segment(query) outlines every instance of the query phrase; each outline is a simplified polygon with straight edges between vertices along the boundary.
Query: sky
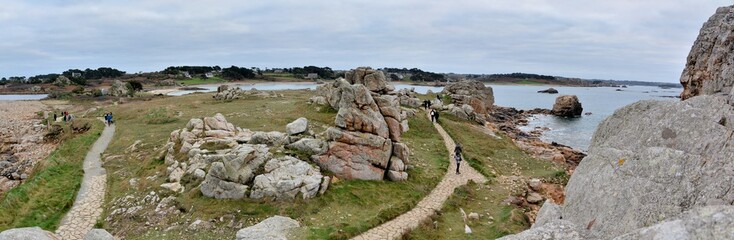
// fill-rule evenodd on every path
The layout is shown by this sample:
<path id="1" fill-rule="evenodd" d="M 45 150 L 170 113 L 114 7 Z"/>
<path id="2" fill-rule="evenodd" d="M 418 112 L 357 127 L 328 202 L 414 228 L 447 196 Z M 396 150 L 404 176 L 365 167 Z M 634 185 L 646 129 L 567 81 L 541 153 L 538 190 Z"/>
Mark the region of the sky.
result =
<path id="1" fill-rule="evenodd" d="M 59 72 L 74 68 L 113 67 L 130 73 L 159 71 L 168 66 L 193 65 L 274 68 L 314 65 L 342 69 L 351 69 L 359 66 L 420 68 L 426 71 L 481 74 L 522 72 L 579 78 L 678 82 L 689 51 L 703 23 L 720 7 L 734 4 L 734 0 L 626 0 L 604 1 L 572 0 L 467 0 L 321 1 L 270 0 L 260 1 L 211 0 L 203 1 L 145 0 L 2 0 L 0 7 L 0 76 L 27 76 Z"/>

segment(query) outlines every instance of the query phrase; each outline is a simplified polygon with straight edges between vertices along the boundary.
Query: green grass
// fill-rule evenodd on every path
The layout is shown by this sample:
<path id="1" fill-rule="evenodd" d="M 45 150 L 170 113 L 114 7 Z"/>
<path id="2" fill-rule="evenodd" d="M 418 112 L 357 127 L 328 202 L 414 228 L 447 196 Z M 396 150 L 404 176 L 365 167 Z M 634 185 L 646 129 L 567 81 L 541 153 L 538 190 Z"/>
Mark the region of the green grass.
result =
<path id="1" fill-rule="evenodd" d="M 228 81 L 218 77 L 214 77 L 205 79 L 197 77 L 188 79 L 180 80 L 176 80 L 180 83 L 186 85 L 191 85 L 210 84 L 226 82 Z"/>
<path id="2" fill-rule="evenodd" d="M 445 147 L 440 137 L 424 113 L 409 120 L 410 131 L 403 135 L 403 140 L 413 152 L 410 163 L 416 167 L 408 171 L 409 179 L 405 182 L 342 180 L 331 185 L 325 195 L 311 199 L 280 203 L 249 200 L 218 200 L 202 196 L 198 189 L 194 189 L 177 197 L 180 209 L 186 209 L 185 213 L 179 216 L 170 216 L 163 220 L 150 221 L 143 213 L 133 217 L 117 217 L 111 222 L 101 223 L 107 229 L 119 229 L 116 234 L 131 239 L 209 239 L 232 238 L 238 229 L 220 225 L 209 231 L 187 232 L 183 230 L 160 231 L 172 223 L 192 219 L 206 220 L 231 215 L 248 226 L 276 214 L 292 217 L 300 222 L 308 239 L 346 239 L 387 221 L 412 208 L 434 188 L 445 172 L 448 165 Z M 171 131 L 184 127 L 189 118 L 211 116 L 221 112 L 233 125 L 257 131 L 284 131 L 286 124 L 300 117 L 306 117 L 309 121 L 309 128 L 318 133 L 333 125 L 336 112 L 329 107 L 307 104 L 308 98 L 313 95 L 313 91 L 299 90 L 295 91 L 282 91 L 284 98 L 261 99 L 253 97 L 225 102 L 214 101 L 210 94 L 195 94 L 186 96 L 154 99 L 141 104 L 131 103 L 108 107 L 99 111 L 113 111 L 117 120 L 117 132 L 107 151 L 108 155 L 122 155 L 104 163 L 108 173 L 108 194 L 106 198 L 106 211 L 110 211 L 112 199 L 128 195 L 140 196 L 153 191 L 161 191 L 166 167 L 158 157 L 159 148 L 165 145 Z M 146 121 L 146 111 L 160 108 L 181 116 L 168 123 L 151 124 Z M 124 150 L 136 140 L 142 140 L 136 152 L 128 153 Z M 132 177 L 140 180 L 137 187 L 130 186 L 128 182 Z M 156 205 L 145 205 L 141 213 L 152 211 Z M 152 222 L 154 226 L 148 226 L 145 222 Z M 147 179 L 150 175 L 159 177 Z"/>
<path id="3" fill-rule="evenodd" d="M 437 227 L 432 223 L 427 223 L 411 233 L 407 238 L 414 239 L 493 239 L 519 232 L 530 227 L 524 218 L 524 209 L 514 207 L 501 204 L 508 196 L 517 194 L 518 189 L 492 180 L 500 176 L 518 176 L 524 178 L 542 178 L 550 182 L 563 181 L 566 177 L 562 167 L 550 162 L 537 159 L 530 156 L 520 149 L 506 136 L 499 134 L 500 139 L 494 138 L 482 131 L 480 126 L 456 118 L 445 113 L 441 120 L 441 124 L 444 128 L 455 141 L 462 144 L 466 162 L 489 178 L 490 182 L 486 184 L 477 184 L 471 183 L 457 189 L 436 218 Z M 480 220 L 467 223 L 473 232 L 470 236 L 464 233 L 464 224 L 460 211 L 461 207 L 467 214 L 474 212 L 480 214 Z"/>
<path id="4" fill-rule="evenodd" d="M 64 141 L 50 155 L 46 160 L 38 164 L 34 172 L 26 182 L 6 193 L 0 201 L 0 231 L 11 228 L 38 226 L 44 229 L 52 231 L 56 229 L 63 216 L 72 206 L 83 176 L 83 161 L 87 152 L 99 136 L 103 128 L 102 123 L 92 119 L 92 128 L 87 132 Z M 78 118 L 77 122 L 85 120 Z"/>

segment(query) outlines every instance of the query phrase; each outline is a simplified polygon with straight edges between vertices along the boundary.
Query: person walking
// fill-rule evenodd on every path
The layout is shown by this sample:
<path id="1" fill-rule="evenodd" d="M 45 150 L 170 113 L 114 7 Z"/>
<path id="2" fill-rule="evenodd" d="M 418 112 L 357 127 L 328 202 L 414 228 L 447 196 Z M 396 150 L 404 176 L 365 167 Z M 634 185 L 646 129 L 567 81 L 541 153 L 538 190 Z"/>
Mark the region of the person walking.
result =
<path id="1" fill-rule="evenodd" d="M 439 114 L 440 116 L 439 112 L 434 110 L 435 111 L 434 116 L 436 122 L 438 123 L 439 121 Z"/>
<path id="2" fill-rule="evenodd" d="M 104 120 L 106 125 L 109 126 L 109 113 L 105 113 L 104 116 Z"/>
<path id="3" fill-rule="evenodd" d="M 108 115 L 109 116 L 108 119 L 109 117 L 108 122 L 109 122 L 108 125 L 112 125 L 113 123 L 113 116 L 112 112 L 109 112 Z"/>
<path id="4" fill-rule="evenodd" d="M 431 120 L 431 122 L 435 122 L 435 115 L 436 111 L 432 109 L 429 113 Z"/>
<path id="5" fill-rule="evenodd" d="M 57 115 L 54 111 L 53 118 L 53 122 L 56 122 L 57 118 Z"/>
<path id="6" fill-rule="evenodd" d="M 457 143 L 454 150 L 454 156 L 456 163 L 456 173 L 457 175 L 460 174 L 460 164 L 462 160 L 462 148 L 460 144 L 458 143 Z"/>

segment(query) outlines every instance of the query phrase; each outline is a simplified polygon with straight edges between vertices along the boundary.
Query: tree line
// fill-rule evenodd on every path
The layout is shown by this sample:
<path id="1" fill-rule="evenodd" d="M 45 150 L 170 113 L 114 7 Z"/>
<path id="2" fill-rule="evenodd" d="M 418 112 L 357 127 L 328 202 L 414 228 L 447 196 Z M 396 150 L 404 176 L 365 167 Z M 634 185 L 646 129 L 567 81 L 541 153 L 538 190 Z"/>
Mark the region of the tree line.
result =
<path id="1" fill-rule="evenodd" d="M 77 85 L 86 85 L 86 81 L 105 78 L 116 78 L 125 75 L 125 72 L 120 70 L 108 67 L 101 67 L 96 69 L 92 69 L 88 68 L 84 70 L 76 69 L 70 69 L 65 71 L 60 74 L 55 73 L 35 75 L 27 78 L 24 76 L 17 76 L 6 78 L 4 77 L 0 79 L 0 85 L 11 83 L 24 83 L 35 84 L 52 83 L 57 80 L 60 76 L 64 76 Z"/>
<path id="2" fill-rule="evenodd" d="M 388 68 L 386 67 L 381 70 L 385 71 L 392 80 L 398 80 L 399 77 L 395 74 L 410 74 L 410 81 L 425 82 L 446 81 L 446 76 L 442 74 L 426 71 L 416 68 L 406 69 L 408 68 Z"/>

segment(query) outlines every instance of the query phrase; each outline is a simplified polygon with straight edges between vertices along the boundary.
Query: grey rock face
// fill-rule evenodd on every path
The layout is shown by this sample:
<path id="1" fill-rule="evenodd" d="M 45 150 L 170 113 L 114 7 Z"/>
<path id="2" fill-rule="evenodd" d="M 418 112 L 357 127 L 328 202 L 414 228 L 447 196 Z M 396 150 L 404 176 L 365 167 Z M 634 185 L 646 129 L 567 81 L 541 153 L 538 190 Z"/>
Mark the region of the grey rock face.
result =
<path id="1" fill-rule="evenodd" d="M 114 236 L 105 230 L 103 229 L 92 229 L 84 236 L 84 240 L 115 240 Z"/>
<path id="2" fill-rule="evenodd" d="M 719 7 L 714 15 L 710 17 L 701 29 L 698 37 L 692 47 L 687 59 L 686 65 L 681 75 L 680 81 L 684 88 L 681 97 L 684 100 L 695 96 L 704 95 L 710 95 L 720 93 L 727 93 L 729 88 L 734 85 L 734 58 L 732 54 L 734 51 L 734 43 L 731 39 L 731 33 L 734 28 L 734 6 Z"/>
<path id="3" fill-rule="evenodd" d="M 255 132 L 252 136 L 250 142 L 250 143 L 257 144 L 278 145 L 282 145 L 286 143 L 287 141 L 287 136 L 285 133 L 274 131 L 270 131 L 272 132 Z"/>
<path id="4" fill-rule="evenodd" d="M 593 239 L 592 235 L 585 230 L 583 230 L 573 223 L 565 220 L 557 220 L 548 223 L 541 226 L 529 229 L 520 233 L 499 238 L 499 240 L 580 240 Z"/>
<path id="5" fill-rule="evenodd" d="M 26 228 L 20 228 L 10 229 L 0 232 L 0 240 L 56 240 L 60 239 L 52 233 L 44 230 L 38 227 L 30 227 Z"/>
<path id="6" fill-rule="evenodd" d="M 273 198 L 277 200 L 292 200 L 299 194 L 305 199 L 314 197 L 318 192 L 323 177 L 320 172 L 319 168 L 314 167 L 303 161 L 289 156 L 280 158 L 272 159 L 265 164 L 265 174 L 259 175 L 255 178 L 250 197 L 255 199 L 266 198 Z"/>
<path id="7" fill-rule="evenodd" d="M 306 132 L 308 128 L 308 121 L 306 118 L 302 117 L 286 125 L 286 133 L 289 135 L 295 135 Z"/>
<path id="8" fill-rule="evenodd" d="M 638 229 L 630 233 L 614 238 L 616 240 L 644 240 L 667 239 L 734 239 L 734 206 L 728 205 L 720 205 L 716 206 L 697 207 L 676 217 L 664 221 L 649 227 Z"/>
<path id="9" fill-rule="evenodd" d="M 388 86 L 386 78 L 383 72 L 378 70 L 375 70 L 369 67 L 360 67 L 346 72 L 345 76 L 347 81 L 351 84 L 361 84 L 371 91 L 376 92 L 384 92 L 388 90 Z"/>
<path id="10" fill-rule="evenodd" d="M 285 148 L 297 150 L 306 153 L 310 155 L 317 155 L 321 154 L 325 152 L 328 146 L 324 140 L 318 139 L 307 138 L 303 138 L 293 143 L 285 146 L 287 147 Z"/>
<path id="11" fill-rule="evenodd" d="M 557 116 L 566 117 L 573 117 L 580 116 L 583 112 L 583 108 L 576 95 L 563 95 L 556 98 L 555 104 L 553 105 L 552 114 Z"/>
<path id="12" fill-rule="evenodd" d="M 682 102 L 658 101 L 641 101 L 618 110 L 600 124 L 593 138 L 589 154 L 576 169 L 567 186 L 565 203 L 563 209 L 563 219 L 582 225 L 596 221 L 591 231 L 603 238 L 613 237 L 638 228 L 649 226 L 694 207 L 734 202 L 734 191 L 729 191 L 734 185 L 734 146 L 731 141 L 734 124 L 721 125 L 722 119 L 729 123 L 734 117 L 734 109 L 722 98 L 711 96 L 698 96 Z"/>
<path id="13" fill-rule="evenodd" d="M 279 216 L 273 216 L 253 226 L 241 229 L 236 234 L 236 240 L 259 240 L 263 239 L 284 240 L 291 238 L 292 230 L 300 227 L 300 225 L 297 221 L 287 217 Z"/>
<path id="14" fill-rule="evenodd" d="M 535 223 L 531 227 L 534 228 L 542 226 L 550 222 L 561 219 L 562 215 L 561 214 L 561 207 L 550 200 L 546 200 L 539 211 L 536 218 Z"/>

